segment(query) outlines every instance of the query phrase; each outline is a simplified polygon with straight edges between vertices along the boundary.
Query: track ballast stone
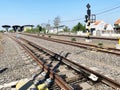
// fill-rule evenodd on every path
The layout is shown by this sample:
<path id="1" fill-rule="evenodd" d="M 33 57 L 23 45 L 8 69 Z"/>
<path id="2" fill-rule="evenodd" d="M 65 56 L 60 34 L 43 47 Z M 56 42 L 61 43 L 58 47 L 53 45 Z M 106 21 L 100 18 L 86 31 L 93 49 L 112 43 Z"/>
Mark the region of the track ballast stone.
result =
<path id="1" fill-rule="evenodd" d="M 26 78 L 30 78 L 32 76 L 31 72 L 30 72 L 28 67 L 27 66 L 23 57 L 22 58 L 23 54 L 26 58 L 27 56 L 26 57 L 25 52 L 16 42 L 5 36 L 4 35 L 2 42 L 3 42 L 2 45 L 4 51 L 1 55 L 0 53 L 0 85 L 7 83 L 8 83 L 22 79 Z"/>
<path id="2" fill-rule="evenodd" d="M 120 82 L 120 56 L 104 53 L 100 52 L 92 51 L 76 47 L 68 45 L 58 43 L 54 42 L 48 41 L 45 40 L 32 37 L 23 35 L 21 35 L 19 36 L 28 40 L 30 40 L 35 43 L 43 47 L 53 51 L 54 52 L 58 53 L 58 54 L 62 52 L 65 53 L 69 53 L 68 57 L 67 58 L 74 61 L 75 62 L 79 63 L 80 64 L 84 64 L 90 67 L 97 67 L 99 69 L 105 74 L 109 75 L 114 79 L 119 82 Z"/>

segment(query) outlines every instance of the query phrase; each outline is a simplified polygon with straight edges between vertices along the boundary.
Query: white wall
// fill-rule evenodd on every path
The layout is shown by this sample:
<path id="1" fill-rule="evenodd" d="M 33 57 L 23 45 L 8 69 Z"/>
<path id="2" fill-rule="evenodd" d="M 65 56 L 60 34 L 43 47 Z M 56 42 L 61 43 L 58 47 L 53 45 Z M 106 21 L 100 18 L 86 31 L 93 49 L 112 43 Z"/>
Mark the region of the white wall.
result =
<path id="1" fill-rule="evenodd" d="M 106 30 L 114 30 L 112 26 L 113 25 L 108 24 Z"/>
<path id="2" fill-rule="evenodd" d="M 57 29 L 52 29 L 48 31 L 50 32 L 48 33 L 57 33 Z M 63 29 L 58 29 L 58 32 L 63 31 Z"/>
<path id="3" fill-rule="evenodd" d="M 102 21 L 97 25 L 95 25 L 96 30 L 104 30 L 104 28 L 106 23 Z"/>
<path id="4" fill-rule="evenodd" d="M 82 33 L 84 32 L 80 31 L 76 33 L 78 34 L 76 35 L 81 35 L 86 36 L 88 34 L 86 33 Z"/>
<path id="5" fill-rule="evenodd" d="M 115 37 L 120 38 L 120 34 L 101 34 L 101 36 L 108 37 Z"/>

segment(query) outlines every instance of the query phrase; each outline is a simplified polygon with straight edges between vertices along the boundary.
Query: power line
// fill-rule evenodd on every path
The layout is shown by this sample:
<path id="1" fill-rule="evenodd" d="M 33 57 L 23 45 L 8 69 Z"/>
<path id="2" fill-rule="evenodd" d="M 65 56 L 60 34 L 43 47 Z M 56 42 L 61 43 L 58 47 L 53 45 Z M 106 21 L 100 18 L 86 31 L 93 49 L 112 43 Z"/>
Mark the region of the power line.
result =
<path id="1" fill-rule="evenodd" d="M 120 8 L 120 4 L 119 6 L 106 10 L 95 14 L 98 15 L 103 14 L 109 12 L 110 12 L 116 9 Z"/>
<path id="2" fill-rule="evenodd" d="M 79 18 L 79 19 L 67 20 L 61 21 L 62 23 L 65 22 L 71 22 L 81 20 L 85 18 Z"/>
<path id="3" fill-rule="evenodd" d="M 120 8 L 120 4 L 119 6 L 117 6 L 113 8 L 100 12 L 95 14 L 95 15 L 99 15 L 110 12 L 119 8 Z M 84 19 L 84 17 L 82 18 L 70 20 L 66 20 L 60 22 L 62 23 L 65 22 L 69 22 L 78 21 Z"/>

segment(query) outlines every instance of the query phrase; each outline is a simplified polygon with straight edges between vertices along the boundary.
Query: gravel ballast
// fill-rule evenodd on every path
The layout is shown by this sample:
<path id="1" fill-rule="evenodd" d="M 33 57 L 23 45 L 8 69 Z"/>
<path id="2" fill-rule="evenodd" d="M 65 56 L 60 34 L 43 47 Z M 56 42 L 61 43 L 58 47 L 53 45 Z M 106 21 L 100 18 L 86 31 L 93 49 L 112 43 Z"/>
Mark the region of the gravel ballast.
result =
<path id="1" fill-rule="evenodd" d="M 25 59 L 23 58 L 27 57 L 27 53 L 26 55 L 25 52 L 17 43 L 6 36 L 3 36 L 2 43 L 2 45 L 4 52 L 0 54 L 0 85 L 7 83 L 8 83 L 22 79 L 26 78 L 30 78 L 32 75 L 27 66 L 25 62 Z"/>
<path id="2" fill-rule="evenodd" d="M 84 49 L 80 48 L 67 45 L 53 42 L 40 39 L 35 38 L 28 36 L 20 35 L 20 37 L 24 37 L 25 39 L 30 40 L 35 43 L 39 45 L 55 52 L 59 54 L 59 53 L 63 51 L 62 55 L 63 54 L 70 53 L 67 58 L 74 61 L 75 62 L 79 63 L 80 64 L 84 64 L 89 67 L 96 67 L 105 74 L 110 75 L 111 77 L 119 82 L 120 82 L 120 56 L 104 53 L 101 52 L 91 51 Z"/>
<path id="3" fill-rule="evenodd" d="M 120 82 L 120 60 L 120 56 L 104 53 L 100 52 L 92 51 L 76 47 L 68 45 L 57 43 L 40 39 L 27 36 L 21 35 L 19 35 L 19 36 L 24 38 L 37 44 L 41 46 L 59 54 L 62 52 L 61 56 L 62 55 L 66 55 L 64 54 L 69 53 L 67 58 L 74 61 L 75 62 L 80 64 L 84 64 L 88 67 L 96 67 L 105 74 L 110 75 L 110 77 L 111 77 L 117 81 Z M 31 59 L 27 53 L 14 41 L 6 36 L 4 36 L 2 40 L 2 44 L 3 50 L 4 52 L 0 54 L 0 85 L 6 83 L 7 83 L 18 80 L 26 78 L 31 78 L 33 75 L 33 73 L 31 72 L 29 67 L 33 67 L 32 68 L 35 66 L 32 66 L 27 63 L 26 62 L 25 58 L 30 59 Z M 102 86 L 98 86 L 94 87 L 91 89 L 89 90 L 111 90 L 113 89 L 105 85 L 100 85 Z M 35 70 L 31 70 L 33 71 Z"/>

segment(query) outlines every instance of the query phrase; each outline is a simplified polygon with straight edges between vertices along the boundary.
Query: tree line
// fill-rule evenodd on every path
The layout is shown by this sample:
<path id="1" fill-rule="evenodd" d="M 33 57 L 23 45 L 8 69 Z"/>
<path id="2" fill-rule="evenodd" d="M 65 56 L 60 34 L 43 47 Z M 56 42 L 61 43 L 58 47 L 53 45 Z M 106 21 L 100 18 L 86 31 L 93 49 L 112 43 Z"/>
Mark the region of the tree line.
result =
<path id="1" fill-rule="evenodd" d="M 56 29 L 58 34 L 58 33 L 59 28 L 61 28 L 61 27 L 65 27 L 63 28 L 63 32 L 75 32 L 75 33 L 79 31 L 83 31 L 83 32 L 86 32 L 86 30 L 85 30 L 85 25 L 82 24 L 82 23 L 79 22 L 78 23 L 77 25 L 73 26 L 73 28 L 71 29 L 68 26 L 65 26 L 65 25 L 60 25 L 61 21 L 59 16 L 55 17 L 55 19 L 53 21 L 54 22 L 54 27 L 52 27 L 52 29 Z M 37 26 L 33 28 L 33 26 L 31 24 L 32 28 L 31 29 L 28 29 L 25 32 L 28 32 L 28 33 L 38 33 L 39 32 L 39 33 L 49 33 L 50 29 L 51 29 L 51 25 L 49 23 L 45 24 L 43 27 L 42 25 L 38 25 Z M 16 32 L 15 28 L 16 28 L 16 26 L 14 27 L 14 26 L 12 26 L 13 28 L 11 30 L 9 30 L 10 32 Z M 2 26 L 4 28 L 6 27 L 6 31 L 8 31 L 8 26 L 6 27 L 6 25 Z M 24 27 L 26 26 L 26 25 Z M 30 26 L 30 25 L 29 25 Z M 20 27 L 20 26 L 19 26 Z M 10 27 L 9 27 L 10 28 Z M 18 27 L 17 27 L 18 28 Z"/>

